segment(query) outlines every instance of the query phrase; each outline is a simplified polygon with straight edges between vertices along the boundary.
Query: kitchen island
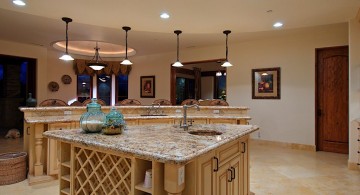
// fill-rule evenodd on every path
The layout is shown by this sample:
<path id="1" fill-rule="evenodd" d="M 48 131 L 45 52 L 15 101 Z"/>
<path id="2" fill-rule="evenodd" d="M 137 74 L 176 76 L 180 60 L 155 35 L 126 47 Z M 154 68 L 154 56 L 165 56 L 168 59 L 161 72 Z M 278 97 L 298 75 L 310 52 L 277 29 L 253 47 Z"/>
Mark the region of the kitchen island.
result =
<path id="1" fill-rule="evenodd" d="M 48 140 L 43 137 L 43 132 L 55 130 L 67 130 L 79 128 L 79 121 L 80 117 L 86 110 L 85 106 L 74 107 L 72 106 L 64 106 L 62 107 L 24 107 L 19 109 L 24 113 L 24 151 L 28 153 L 28 181 L 30 185 L 58 179 L 59 167 L 58 149 L 60 145 L 54 140 Z M 183 119 L 183 106 L 162 106 L 158 107 L 146 106 L 116 106 L 117 109 L 123 113 L 126 122 L 128 126 L 137 125 L 168 124 L 179 124 Z M 194 124 L 220 124 L 224 123 L 229 124 L 248 124 L 251 118 L 248 114 L 249 108 L 245 107 L 213 106 L 200 106 L 200 111 L 193 109 L 187 110 L 189 120 Z M 102 107 L 103 112 L 108 113 L 111 107 L 109 106 Z"/>
<path id="2" fill-rule="evenodd" d="M 164 125 L 130 126 L 120 135 L 87 134 L 80 129 L 63 131 L 57 130 L 44 132 L 44 137 L 60 141 L 61 146 L 60 163 L 60 194 L 118 194 L 132 194 L 136 195 L 147 194 L 159 195 L 166 194 L 207 195 L 216 194 L 220 195 L 231 194 L 249 194 L 248 137 L 250 133 L 257 130 L 258 126 L 246 125 L 216 124 L 192 125 L 187 132 L 178 125 Z M 143 184 L 146 171 L 151 169 L 152 175 L 152 185 L 147 189 Z"/>

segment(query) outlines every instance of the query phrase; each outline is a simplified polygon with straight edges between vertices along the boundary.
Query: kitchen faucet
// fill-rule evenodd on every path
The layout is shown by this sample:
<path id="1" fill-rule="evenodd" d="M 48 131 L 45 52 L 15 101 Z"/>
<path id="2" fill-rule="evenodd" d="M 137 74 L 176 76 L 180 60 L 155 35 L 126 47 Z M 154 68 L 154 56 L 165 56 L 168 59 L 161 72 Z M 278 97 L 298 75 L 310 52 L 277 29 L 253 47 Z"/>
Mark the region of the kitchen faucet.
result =
<path id="1" fill-rule="evenodd" d="M 198 112 L 199 110 L 200 112 L 200 108 L 199 105 L 195 104 L 191 104 L 193 105 L 184 105 L 183 108 L 183 121 L 182 125 L 180 121 L 180 126 L 182 129 L 183 127 L 185 131 L 187 131 L 189 126 L 192 126 L 192 122 L 191 120 L 189 125 L 187 122 L 187 108 L 196 107 Z"/>
<path id="2" fill-rule="evenodd" d="M 154 115 L 158 114 L 160 106 L 161 106 L 160 103 L 152 103 L 151 107 L 148 108 L 148 113 L 146 114 L 150 115 L 152 113 L 150 112 L 154 110 L 153 114 L 156 114 Z M 154 107 L 157 106 L 156 108 Z"/>

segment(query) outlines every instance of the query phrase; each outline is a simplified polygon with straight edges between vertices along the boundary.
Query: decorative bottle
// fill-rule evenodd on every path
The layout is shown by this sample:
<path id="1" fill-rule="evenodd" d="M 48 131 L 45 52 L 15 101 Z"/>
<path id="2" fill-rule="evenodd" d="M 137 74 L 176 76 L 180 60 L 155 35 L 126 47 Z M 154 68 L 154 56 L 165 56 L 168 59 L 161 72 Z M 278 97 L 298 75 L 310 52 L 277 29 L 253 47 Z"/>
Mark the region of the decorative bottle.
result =
<path id="1" fill-rule="evenodd" d="M 97 99 L 95 98 L 93 98 L 91 103 L 87 104 L 87 112 L 82 115 L 80 119 L 80 126 L 85 132 L 89 133 L 93 133 L 100 132 L 102 129 L 105 119 L 105 115 L 101 110 L 101 105 L 97 103 Z"/>
<path id="2" fill-rule="evenodd" d="M 32 98 L 32 93 L 29 93 L 29 96 L 26 100 L 26 106 L 29 107 L 36 107 L 37 105 L 37 100 L 34 98 Z"/>

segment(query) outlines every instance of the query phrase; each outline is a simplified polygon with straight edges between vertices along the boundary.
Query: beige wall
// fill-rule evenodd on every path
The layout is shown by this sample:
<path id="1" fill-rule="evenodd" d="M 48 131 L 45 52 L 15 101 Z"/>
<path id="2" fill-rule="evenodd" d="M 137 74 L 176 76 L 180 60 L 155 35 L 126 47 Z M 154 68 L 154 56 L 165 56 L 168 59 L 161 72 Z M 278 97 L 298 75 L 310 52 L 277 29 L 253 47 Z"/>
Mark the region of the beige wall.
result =
<path id="1" fill-rule="evenodd" d="M 349 71 L 349 121 L 350 125 L 349 134 L 350 139 L 349 148 L 349 162 L 357 163 L 358 157 L 357 150 L 359 150 L 358 145 L 357 139 L 359 133 L 357 129 L 357 123 L 353 120 L 360 118 L 360 54 L 360 23 L 358 19 L 354 19 L 349 22 L 349 42 L 351 43 L 349 47 L 349 57 L 350 55 L 349 64 L 350 64 Z"/>
<path id="2" fill-rule="evenodd" d="M 59 90 L 55 92 L 50 91 L 46 88 L 44 89 L 47 93 L 47 98 L 64 100 L 66 102 L 77 98 L 76 94 L 77 86 L 76 87 L 77 78 L 73 69 L 73 62 L 71 61 L 64 61 L 57 59 L 63 54 L 60 52 L 54 51 L 49 49 L 48 53 L 47 60 L 48 67 L 47 65 L 47 73 L 48 77 L 47 79 L 47 83 L 54 81 L 58 83 L 59 85 Z M 61 81 L 61 77 L 66 74 L 69 75 L 72 79 L 72 83 L 70 84 L 66 84 L 66 85 Z"/>
<path id="3" fill-rule="evenodd" d="M 348 44 L 348 28 L 347 24 L 338 24 L 333 25 L 310 28 L 292 33 L 285 36 L 275 36 L 270 38 L 237 43 L 231 42 L 231 35 L 229 39 L 229 58 L 234 66 L 227 69 L 227 76 L 228 100 L 230 105 L 239 106 L 247 106 L 251 108 L 250 114 L 253 119 L 250 123 L 259 125 L 261 127 L 260 134 L 261 139 L 302 144 L 315 145 L 315 117 L 314 113 L 315 101 L 315 48 L 336 46 Z M 169 98 L 170 90 L 169 83 L 170 75 L 169 64 L 175 59 L 175 53 L 168 53 L 166 54 L 142 57 L 142 62 L 138 61 L 134 64 L 130 79 L 129 97 L 139 97 L 139 76 L 156 74 L 157 98 Z M 264 68 L 267 67 L 281 67 L 281 100 L 253 100 L 251 97 L 251 69 L 256 68 Z M 181 50 L 181 60 L 184 62 L 211 59 L 215 59 L 224 57 L 224 45 L 204 48 L 197 48 L 189 50 Z"/>

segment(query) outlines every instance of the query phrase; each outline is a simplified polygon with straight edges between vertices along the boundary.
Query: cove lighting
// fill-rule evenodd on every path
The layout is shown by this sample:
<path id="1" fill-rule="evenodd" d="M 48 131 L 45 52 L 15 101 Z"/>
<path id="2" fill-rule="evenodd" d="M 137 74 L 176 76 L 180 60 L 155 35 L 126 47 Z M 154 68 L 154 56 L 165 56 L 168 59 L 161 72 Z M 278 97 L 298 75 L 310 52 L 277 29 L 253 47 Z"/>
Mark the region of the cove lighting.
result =
<path id="1" fill-rule="evenodd" d="M 169 14 L 164 12 L 165 13 L 163 13 L 159 16 L 163 19 L 167 19 L 171 16 Z"/>
<path id="2" fill-rule="evenodd" d="M 282 27 L 283 25 L 283 23 L 279 22 L 277 22 L 273 24 L 273 27 L 278 28 Z"/>
<path id="3" fill-rule="evenodd" d="M 25 6 L 26 4 L 24 1 L 20 0 L 13 0 L 12 2 L 16 5 L 21 6 Z"/>

